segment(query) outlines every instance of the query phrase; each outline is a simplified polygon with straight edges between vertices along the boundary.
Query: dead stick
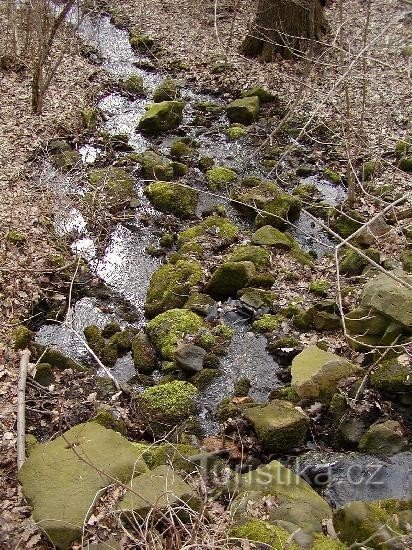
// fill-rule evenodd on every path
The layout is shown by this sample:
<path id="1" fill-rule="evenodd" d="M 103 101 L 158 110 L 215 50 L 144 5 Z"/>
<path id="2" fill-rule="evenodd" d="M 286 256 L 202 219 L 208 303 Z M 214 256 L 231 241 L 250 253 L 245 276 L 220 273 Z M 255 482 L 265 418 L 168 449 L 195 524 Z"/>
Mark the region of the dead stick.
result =
<path id="1" fill-rule="evenodd" d="M 17 423 L 17 469 L 19 470 L 25 462 L 26 455 L 25 454 L 25 398 L 27 373 L 30 355 L 30 350 L 26 348 L 21 352 L 19 372 L 18 389 Z"/>

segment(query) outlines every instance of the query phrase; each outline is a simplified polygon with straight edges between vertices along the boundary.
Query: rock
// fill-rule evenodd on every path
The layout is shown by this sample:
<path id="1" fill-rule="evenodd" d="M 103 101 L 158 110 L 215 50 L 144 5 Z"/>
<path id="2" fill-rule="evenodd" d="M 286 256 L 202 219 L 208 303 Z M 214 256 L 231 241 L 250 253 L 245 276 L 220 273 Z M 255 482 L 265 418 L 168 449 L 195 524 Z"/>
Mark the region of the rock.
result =
<path id="1" fill-rule="evenodd" d="M 262 543 L 265 548 L 269 548 L 272 550 L 282 550 L 289 545 L 290 533 L 286 529 L 272 524 L 267 521 L 260 519 L 250 519 L 234 527 L 230 531 L 230 535 L 239 539 L 251 541 L 254 546 L 258 543 Z"/>
<path id="2" fill-rule="evenodd" d="M 309 346 L 293 359 L 291 368 L 292 378 L 291 386 L 298 394 L 301 398 L 316 399 L 325 402 L 329 402 L 336 390 L 337 385 L 340 380 L 353 376 L 358 376 L 363 373 L 362 369 L 351 363 L 345 359 L 334 354 L 320 349 L 316 346 Z"/>
<path id="3" fill-rule="evenodd" d="M 34 333 L 26 327 L 21 324 L 13 329 L 11 336 L 14 346 L 14 350 L 22 350 L 28 347 L 34 336 Z"/>
<path id="4" fill-rule="evenodd" d="M 385 221 L 383 217 L 380 217 L 375 220 L 366 227 L 358 234 L 356 238 L 356 242 L 364 246 L 370 246 L 375 243 L 378 238 L 383 236 L 390 232 L 391 228 Z"/>
<path id="5" fill-rule="evenodd" d="M 164 101 L 159 103 L 155 103 L 149 106 L 146 112 L 141 119 L 138 126 L 140 130 L 150 133 L 154 133 L 154 134 L 173 129 L 178 127 L 183 118 L 183 114 L 184 102 L 176 101 Z"/>
<path id="6" fill-rule="evenodd" d="M 196 510 L 200 508 L 201 500 L 194 491 L 171 466 L 161 465 L 148 472 L 132 477 L 131 486 L 133 493 L 129 491 L 121 500 L 118 507 L 122 512 L 131 512 L 133 516 L 134 522 L 137 519 L 144 520 L 150 512 L 154 511 L 155 517 L 160 512 L 166 512 L 173 508 L 177 508 L 177 515 L 182 515 L 182 510 L 185 506 L 189 509 Z"/>
<path id="7" fill-rule="evenodd" d="M 398 167 L 402 170 L 406 172 L 412 172 L 412 157 L 404 157 L 399 160 Z"/>
<path id="8" fill-rule="evenodd" d="M 113 477 L 124 483 L 128 482 L 133 473 L 143 473 L 147 468 L 143 461 L 139 459 L 135 446 L 117 433 L 93 422 L 78 425 L 51 441 L 36 446 L 19 472 L 19 480 L 25 496 L 33 508 L 33 520 L 40 524 L 52 542 L 59 548 L 68 549 L 73 541 L 81 537 L 83 524 L 93 511 L 94 502 L 99 491 L 112 483 Z M 82 458 L 95 466 L 93 467 L 82 460 Z"/>
<path id="9" fill-rule="evenodd" d="M 92 418 L 91 422 L 95 422 L 108 429 L 116 431 L 122 434 L 122 435 L 126 435 L 127 431 L 126 423 L 124 421 L 116 411 L 105 405 L 97 409 L 96 415 Z"/>
<path id="10" fill-rule="evenodd" d="M 281 316 L 269 314 L 264 314 L 258 319 L 253 322 L 252 327 L 254 331 L 262 332 L 266 333 L 275 331 L 280 325 L 282 320 Z"/>
<path id="11" fill-rule="evenodd" d="M 175 361 L 178 367 L 185 372 L 189 374 L 193 374 L 198 372 L 203 369 L 203 364 L 205 356 L 207 352 L 202 348 L 193 344 L 189 343 L 181 343 L 177 348 L 175 352 Z"/>
<path id="12" fill-rule="evenodd" d="M 312 489 L 308 483 L 277 461 L 273 461 L 268 464 L 238 476 L 223 488 L 232 496 L 233 500 L 230 508 L 235 517 L 246 520 L 250 519 L 249 510 L 257 510 L 264 505 L 268 520 L 271 524 L 284 523 L 294 524 L 294 531 L 300 529 L 309 534 L 322 531 L 322 522 L 332 516 L 332 512 L 327 502 Z M 271 500 L 267 497 L 273 497 L 276 502 L 275 506 L 266 507 L 263 503 Z"/>
<path id="13" fill-rule="evenodd" d="M 130 201 L 134 193 L 134 180 L 126 170 L 116 167 L 103 168 L 91 170 L 88 175 L 90 184 L 93 189 L 84 195 L 84 200 L 88 203 L 93 203 L 96 198 L 103 204 L 108 204 L 109 207 L 116 207 Z"/>
<path id="14" fill-rule="evenodd" d="M 368 425 L 367 421 L 357 415 L 357 413 L 349 410 L 343 417 L 339 423 L 338 431 L 343 441 L 351 446 L 355 446 L 358 445 L 364 433 L 366 432 Z"/>
<path id="15" fill-rule="evenodd" d="M 267 452 L 282 453 L 286 453 L 302 444 L 305 438 L 308 427 L 309 421 L 308 417 L 291 403 L 283 400 L 273 400 L 267 405 L 259 405 L 245 410 L 244 415 L 251 423 L 260 441 Z"/>
<path id="16" fill-rule="evenodd" d="M 237 178 L 237 173 L 233 170 L 229 168 L 223 167 L 214 167 L 206 171 L 206 177 L 208 184 L 209 189 L 213 191 L 220 189 L 225 188 L 235 182 Z"/>
<path id="17" fill-rule="evenodd" d="M 123 355 L 131 350 L 132 346 L 132 340 L 136 334 L 135 329 L 129 327 L 122 330 L 124 331 L 119 331 L 112 335 L 108 340 L 108 344 L 116 347 L 119 356 Z"/>
<path id="18" fill-rule="evenodd" d="M 411 275 L 412 271 L 412 250 L 408 249 L 403 251 L 401 256 L 402 266 L 403 270 Z"/>
<path id="19" fill-rule="evenodd" d="M 221 264 L 214 272 L 206 288 L 207 292 L 214 296 L 222 298 L 223 297 L 236 296 L 237 291 L 246 286 L 256 272 L 255 265 L 250 261 L 246 261 L 232 262 L 228 261 Z"/>
<path id="20" fill-rule="evenodd" d="M 152 151 L 147 151 L 136 156 L 136 158 L 141 165 L 142 175 L 147 179 L 166 181 L 172 180 L 174 176 L 173 164 L 167 159 Z"/>
<path id="21" fill-rule="evenodd" d="M 232 252 L 229 256 L 228 261 L 233 262 L 241 262 L 248 261 L 253 263 L 258 270 L 265 268 L 270 266 L 270 253 L 265 249 L 259 246 L 245 245 L 241 245 L 235 247 Z"/>
<path id="22" fill-rule="evenodd" d="M 225 132 L 230 141 L 234 141 L 240 139 L 240 138 L 245 136 L 248 132 L 246 127 L 240 124 L 234 124 L 225 130 Z"/>
<path id="23" fill-rule="evenodd" d="M 228 104 L 226 108 L 226 112 L 229 119 L 231 123 L 240 123 L 248 125 L 252 123 L 257 117 L 259 110 L 259 99 L 256 95 L 235 100 Z"/>
<path id="24" fill-rule="evenodd" d="M 260 86 L 258 86 L 251 88 L 247 89 L 241 92 L 241 98 L 247 97 L 251 97 L 255 96 L 259 98 L 259 102 L 262 104 L 271 102 L 276 100 L 276 96 L 267 90 Z"/>
<path id="25" fill-rule="evenodd" d="M 270 225 L 280 229 L 288 226 L 285 220 L 294 221 L 299 217 L 301 206 L 300 200 L 295 196 L 286 193 L 274 183 L 269 181 L 262 181 L 253 187 L 246 188 L 234 188 L 231 192 L 231 199 L 233 200 L 234 206 L 247 215 L 254 217 L 256 226 L 260 228 L 266 225 Z M 266 211 L 257 214 L 257 210 L 262 210 Z"/>
<path id="26" fill-rule="evenodd" d="M 101 333 L 104 338 L 109 338 L 122 330 L 118 322 L 114 321 L 111 321 L 105 325 Z"/>
<path id="27" fill-rule="evenodd" d="M 132 94 L 137 95 L 144 95 L 144 90 L 143 77 L 139 75 L 131 75 L 125 79 L 122 83 L 123 89 Z"/>
<path id="28" fill-rule="evenodd" d="M 239 228 L 228 220 L 227 218 L 218 216 L 209 216 L 200 223 L 185 230 L 179 234 L 177 243 L 180 245 L 194 239 L 208 235 L 215 235 L 222 239 L 233 239 L 239 234 Z"/>
<path id="29" fill-rule="evenodd" d="M 204 156 L 199 159 L 198 164 L 199 169 L 203 172 L 205 172 L 214 166 L 214 160 L 213 158 L 208 156 Z"/>
<path id="30" fill-rule="evenodd" d="M 336 215 L 330 220 L 330 224 L 331 228 L 343 238 L 347 238 L 359 229 L 363 225 L 365 221 L 361 215 L 356 211 L 350 210 L 346 213 L 340 213 Z"/>
<path id="31" fill-rule="evenodd" d="M 195 335 L 199 329 L 206 328 L 204 321 L 197 315 L 189 310 L 181 309 L 171 309 L 157 316 L 147 324 L 146 330 L 150 340 L 158 352 L 162 355 L 163 359 L 173 361 L 175 352 L 178 344 L 183 339 L 185 335 Z"/>
<path id="32" fill-rule="evenodd" d="M 132 342 L 132 353 L 134 364 L 139 373 L 147 374 L 151 374 L 155 369 L 157 365 L 156 351 L 151 344 L 146 334 L 142 333 L 136 335 Z"/>
<path id="33" fill-rule="evenodd" d="M 36 365 L 36 373 L 34 377 L 35 381 L 44 386 L 48 386 L 52 383 L 54 379 L 53 372 L 53 367 L 48 363 L 40 363 Z"/>
<path id="34" fill-rule="evenodd" d="M 342 183 L 342 178 L 341 174 L 329 168 L 325 168 L 323 172 L 324 176 L 330 181 L 333 183 L 338 184 Z"/>
<path id="35" fill-rule="evenodd" d="M 63 170 L 71 170 L 78 166 L 82 164 L 82 158 L 80 153 L 74 150 L 67 150 L 56 154 L 53 158 L 54 164 L 59 168 Z"/>
<path id="36" fill-rule="evenodd" d="M 154 91 L 153 96 L 153 102 L 157 103 L 174 100 L 178 97 L 178 89 L 176 81 L 170 78 L 166 78 L 158 85 Z"/>
<path id="37" fill-rule="evenodd" d="M 412 393 L 412 363 L 407 355 L 405 354 L 399 357 L 386 360 L 380 363 L 372 372 L 370 376 L 370 382 L 372 387 L 383 391 L 396 394 L 399 393 Z"/>
<path id="38" fill-rule="evenodd" d="M 318 279 L 311 282 L 309 289 L 310 292 L 318 296 L 326 296 L 328 292 L 329 286 L 329 282 L 326 280 Z"/>
<path id="39" fill-rule="evenodd" d="M 191 294 L 187 301 L 185 303 L 184 308 L 193 311 L 193 312 L 203 316 L 207 316 L 211 310 L 216 304 L 215 300 L 214 300 L 208 295 L 195 292 L 195 293 Z"/>
<path id="40" fill-rule="evenodd" d="M 161 266 L 152 274 L 147 293 L 145 307 L 145 311 L 148 317 L 151 318 L 169 309 L 182 307 L 185 303 L 193 287 L 201 281 L 203 274 L 201 265 L 195 261 L 180 260 L 173 264 L 165 264 Z"/>
<path id="41" fill-rule="evenodd" d="M 191 157 L 193 154 L 193 150 L 191 146 L 191 141 L 186 138 L 181 139 L 177 139 L 173 141 L 170 147 L 170 155 L 174 158 L 180 159 L 183 157 Z"/>
<path id="42" fill-rule="evenodd" d="M 257 309 L 264 307 L 268 308 L 272 307 L 274 302 L 276 298 L 276 294 L 273 292 L 260 289 L 247 287 L 242 290 L 240 297 L 241 302 L 252 308 Z"/>
<path id="43" fill-rule="evenodd" d="M 91 325 L 84 328 L 83 332 L 87 342 L 90 347 L 95 353 L 105 366 L 113 367 L 117 360 L 118 356 L 117 350 L 117 346 L 107 343 L 106 342 L 102 335 L 101 329 L 95 325 Z"/>
<path id="44" fill-rule="evenodd" d="M 187 420 L 195 412 L 196 408 L 195 399 L 198 392 L 197 388 L 193 384 L 183 381 L 175 380 L 147 388 L 139 395 L 138 400 L 139 407 L 148 425 L 155 435 L 159 435 L 167 433 L 175 426 Z"/>
<path id="45" fill-rule="evenodd" d="M 291 241 L 289 239 L 285 234 L 270 225 L 266 225 L 261 227 L 252 235 L 251 240 L 252 244 L 259 245 L 263 245 L 270 246 L 276 249 L 281 250 L 290 250 L 292 247 Z"/>
<path id="46" fill-rule="evenodd" d="M 81 365 L 70 358 L 64 355 L 59 351 L 55 348 L 51 346 L 44 346 L 35 342 L 34 346 L 35 350 L 35 356 L 39 358 L 41 357 L 41 361 L 44 363 L 48 363 L 54 368 L 61 370 L 71 369 L 75 371 L 80 371 L 84 370 Z"/>
<path id="47" fill-rule="evenodd" d="M 340 272 L 344 274 L 353 275 L 360 275 L 366 266 L 367 267 L 369 265 L 368 260 L 359 255 L 356 251 L 350 249 L 345 253 L 341 259 L 340 264 Z M 362 252 L 378 264 L 380 260 L 380 256 L 379 252 L 373 249 L 369 249 Z"/>
<path id="48" fill-rule="evenodd" d="M 412 329 L 412 290 L 405 287 L 387 275 L 380 273 L 368 281 L 365 286 L 362 293 L 361 305 L 365 307 L 371 307 L 380 313 L 390 317 L 408 329 Z M 401 270 L 394 270 L 393 273 L 399 278 L 412 286 L 412 276 L 407 274 Z"/>
<path id="49" fill-rule="evenodd" d="M 369 308 L 362 307 L 358 307 L 346 315 L 345 316 L 345 325 L 348 331 L 352 335 L 383 335 L 387 328 L 391 320 L 382 315 L 375 312 Z"/>
<path id="50" fill-rule="evenodd" d="M 312 165 L 308 164 L 301 164 L 303 165 L 298 166 L 296 170 L 296 175 L 300 177 L 305 177 L 313 175 L 316 171 L 316 167 Z"/>
<path id="51" fill-rule="evenodd" d="M 339 330 L 341 327 L 341 318 L 339 315 L 325 311 L 319 311 L 314 309 L 312 316 L 312 323 L 315 329 L 319 331 L 330 331 Z"/>
<path id="52" fill-rule="evenodd" d="M 363 163 L 360 175 L 362 179 L 362 181 L 368 181 L 378 174 L 382 167 L 381 162 L 377 160 L 371 160 Z"/>
<path id="53" fill-rule="evenodd" d="M 84 108 L 81 113 L 82 118 L 85 126 L 87 130 L 93 130 L 96 128 L 99 118 L 99 112 L 97 109 L 89 108 Z"/>
<path id="54" fill-rule="evenodd" d="M 365 452 L 373 454 L 393 455 L 408 449 L 408 441 L 403 435 L 400 424 L 396 421 L 388 420 L 388 421 L 371 426 L 361 438 L 359 442 L 359 449 Z"/>
<path id="55" fill-rule="evenodd" d="M 368 540 L 368 547 L 376 549 L 398 549 L 400 550 L 405 547 L 402 541 L 402 535 L 407 535 L 407 530 L 403 529 L 397 521 L 403 517 L 408 518 L 409 522 L 412 520 L 411 503 L 393 500 L 385 501 L 363 502 L 358 501 L 350 502 L 334 512 L 333 523 L 335 530 L 338 534 L 340 539 L 349 545 L 363 546 L 361 543 Z"/>
<path id="56" fill-rule="evenodd" d="M 171 213 L 183 218 L 188 218 L 195 215 L 198 201 L 198 191 L 189 187 L 181 185 L 177 183 L 172 183 L 159 181 L 148 185 L 145 189 L 145 194 L 153 205 L 157 209 L 167 213 Z"/>

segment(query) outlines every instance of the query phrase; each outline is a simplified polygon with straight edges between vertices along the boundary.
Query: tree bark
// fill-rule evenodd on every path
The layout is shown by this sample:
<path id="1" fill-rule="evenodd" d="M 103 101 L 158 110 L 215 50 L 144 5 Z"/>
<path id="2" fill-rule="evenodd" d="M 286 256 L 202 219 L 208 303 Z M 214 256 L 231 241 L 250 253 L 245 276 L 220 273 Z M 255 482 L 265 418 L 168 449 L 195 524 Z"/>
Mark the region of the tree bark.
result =
<path id="1" fill-rule="evenodd" d="M 241 52 L 250 57 L 260 57 L 266 61 L 271 61 L 276 53 L 288 58 L 299 55 L 307 49 L 310 39 L 318 40 L 327 29 L 327 24 L 324 14 L 324 8 L 325 0 L 258 0 L 257 11 L 249 32 L 241 47 Z"/>

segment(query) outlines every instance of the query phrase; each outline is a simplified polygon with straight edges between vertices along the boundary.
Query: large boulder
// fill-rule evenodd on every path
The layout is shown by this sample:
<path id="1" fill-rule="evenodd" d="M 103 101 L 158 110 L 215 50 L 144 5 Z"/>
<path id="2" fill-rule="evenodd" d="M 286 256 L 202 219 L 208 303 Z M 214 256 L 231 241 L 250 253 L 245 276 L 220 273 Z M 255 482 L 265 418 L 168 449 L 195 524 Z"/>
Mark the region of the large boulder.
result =
<path id="1" fill-rule="evenodd" d="M 352 335 L 383 335 L 391 321 L 390 318 L 383 316 L 370 308 L 362 307 L 358 307 L 346 315 L 345 316 L 345 325 L 348 332 Z"/>
<path id="2" fill-rule="evenodd" d="M 72 542 L 81 537 L 83 525 L 93 511 L 96 495 L 103 489 L 112 483 L 114 477 L 124 483 L 128 483 L 133 474 L 146 472 L 147 468 L 134 446 L 117 432 L 108 429 L 94 422 L 77 425 L 52 441 L 35 446 L 19 472 L 19 480 L 25 496 L 33 508 L 33 518 L 47 534 L 53 544 L 59 548 L 66 549 L 70 547 Z"/>
<path id="3" fill-rule="evenodd" d="M 255 274 L 256 270 L 255 265 L 250 261 L 240 261 L 238 262 L 228 261 L 221 264 L 214 272 L 207 286 L 207 292 L 216 297 L 220 298 L 232 296 L 236 296 L 236 294 L 241 288 L 245 287 Z"/>
<path id="4" fill-rule="evenodd" d="M 153 509 L 155 514 L 163 513 L 172 508 L 178 509 L 198 510 L 200 506 L 201 500 L 195 492 L 170 465 L 160 465 L 150 471 L 136 476 L 132 479 L 129 490 L 119 503 L 119 509 L 124 512 L 130 512 L 134 519 L 139 518 L 142 522 Z"/>
<path id="5" fill-rule="evenodd" d="M 287 452 L 294 448 L 299 446 L 304 440 L 307 430 L 309 422 L 308 417 L 291 403 L 283 400 L 273 400 L 267 405 L 259 405 L 245 410 L 244 415 L 251 423 L 259 439 L 266 451 L 271 452 Z"/>
<path id="6" fill-rule="evenodd" d="M 407 394 L 412 395 L 412 364 L 409 355 L 405 354 L 399 357 L 386 360 L 382 362 L 374 368 L 371 374 L 370 379 L 371 386 L 377 389 L 394 394 Z"/>
<path id="7" fill-rule="evenodd" d="M 361 438 L 359 442 L 359 449 L 365 452 L 372 454 L 393 455 L 406 450 L 408 447 L 408 441 L 404 436 L 400 424 L 396 421 L 390 420 L 371 426 Z"/>
<path id="8" fill-rule="evenodd" d="M 233 101 L 227 105 L 226 110 L 227 115 L 231 123 L 235 123 L 250 124 L 255 120 L 258 114 L 259 110 L 259 98 L 256 96 L 250 96 L 242 98 Z"/>
<path id="9" fill-rule="evenodd" d="M 306 398 L 329 402 L 336 390 L 339 381 L 351 376 L 359 376 L 363 372 L 361 368 L 353 364 L 347 360 L 332 353 L 323 350 L 315 346 L 309 346 L 293 359 L 291 370 L 292 378 L 291 387 L 296 391 L 300 398 Z"/>
<path id="10" fill-rule="evenodd" d="M 154 134 L 173 129 L 179 126 L 183 118 L 183 114 L 184 102 L 178 101 L 162 101 L 162 102 L 151 104 L 139 122 L 138 128 L 143 131 Z"/>
<path id="11" fill-rule="evenodd" d="M 379 273 L 368 281 L 363 289 L 362 296 L 361 305 L 365 307 L 373 308 L 380 313 L 390 317 L 408 330 L 412 330 L 412 289 L 407 287 L 396 281 L 387 274 Z M 412 286 L 412 275 L 407 274 L 401 270 L 395 270 L 391 272 L 403 281 Z"/>

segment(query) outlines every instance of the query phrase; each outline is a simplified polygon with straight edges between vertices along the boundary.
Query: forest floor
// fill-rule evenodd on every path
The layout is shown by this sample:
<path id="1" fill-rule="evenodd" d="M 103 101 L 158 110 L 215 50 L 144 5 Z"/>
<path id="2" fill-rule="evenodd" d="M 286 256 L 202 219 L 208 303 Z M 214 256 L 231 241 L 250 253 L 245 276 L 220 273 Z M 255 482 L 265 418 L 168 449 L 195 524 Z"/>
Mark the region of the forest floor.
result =
<path id="1" fill-rule="evenodd" d="M 276 92 L 288 106 L 293 104 L 298 93 L 300 97 L 293 116 L 310 117 L 330 128 L 340 146 L 337 151 L 336 169 L 344 171 L 345 149 L 349 148 L 353 160 L 358 166 L 362 159 L 380 158 L 383 170 L 376 178 L 375 184 L 389 183 L 406 192 L 411 190 L 411 178 L 387 160 L 393 153 L 396 142 L 408 135 L 412 109 L 410 94 L 412 59 L 404 54 L 408 41 L 407 26 L 411 19 L 404 16 L 405 4 L 396 0 L 380 0 L 374 3 L 367 35 L 366 55 L 345 60 L 341 67 L 338 37 L 334 33 L 339 27 L 338 2 L 326 11 L 332 30 L 325 45 L 316 53 L 310 75 L 302 89 L 301 82 L 308 60 L 286 61 L 278 59 L 271 63 L 247 59 L 237 53 L 253 13 L 254 3 L 247 0 L 218 2 L 216 17 L 212 0 L 145 0 L 143 14 L 132 0 L 126 0 L 113 6 L 111 12 L 127 19 L 131 26 L 154 37 L 162 47 L 158 62 L 163 69 L 208 91 L 220 91 L 231 97 L 246 87 L 261 85 Z M 65 54 L 62 64 L 47 94 L 44 111 L 41 116 L 30 114 L 30 70 L 1 72 L 0 103 L 0 255 L 0 371 L 2 407 L 0 413 L 0 431 L 2 435 L 2 462 L 0 486 L 0 548 L 45 548 L 28 517 L 28 509 L 19 494 L 15 472 L 16 425 L 15 420 L 19 355 L 10 349 L 10 334 L 14 326 L 30 317 L 33 305 L 55 285 L 51 259 L 54 254 L 61 253 L 58 242 L 50 229 L 53 213 L 49 194 L 38 186 L 34 177 L 33 156 L 51 138 L 76 134 L 82 126 L 81 112 L 101 91 L 106 80 L 99 70 L 80 55 L 80 44 L 74 44 Z M 350 0 L 344 3 L 344 40 L 351 51 L 360 52 L 364 38 L 363 24 L 367 3 L 360 0 Z M 342 114 L 343 94 L 337 83 L 349 66 L 351 70 L 347 80 L 351 103 L 351 132 L 344 140 Z M 393 238 L 382 244 L 383 257 L 396 257 L 404 243 L 401 231 L 394 231 Z M 359 208 L 370 217 L 382 206 L 364 195 L 359 202 Z M 11 231 L 17 231 L 23 239 L 20 245 L 13 244 L 8 237 Z M 227 65 L 223 73 L 213 71 L 227 55 Z M 364 107 L 362 96 L 364 88 L 366 92 Z"/>

